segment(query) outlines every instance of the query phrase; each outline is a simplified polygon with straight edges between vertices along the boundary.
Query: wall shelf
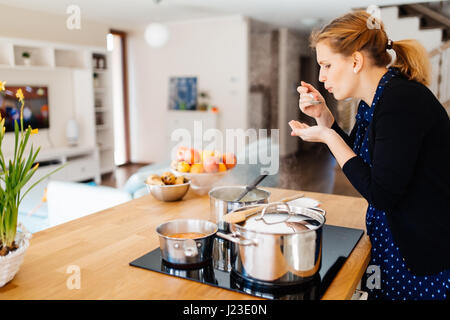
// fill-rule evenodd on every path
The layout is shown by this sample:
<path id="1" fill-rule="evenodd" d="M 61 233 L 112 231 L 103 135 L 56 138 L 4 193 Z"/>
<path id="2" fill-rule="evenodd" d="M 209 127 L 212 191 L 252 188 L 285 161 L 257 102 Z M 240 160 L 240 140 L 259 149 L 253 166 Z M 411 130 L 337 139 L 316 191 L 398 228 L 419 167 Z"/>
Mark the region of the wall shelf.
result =
<path id="1" fill-rule="evenodd" d="M 23 53 L 26 52 L 30 54 L 30 66 L 45 67 L 55 67 L 55 53 L 53 49 L 48 47 L 25 46 L 17 45 L 13 45 L 14 57 L 14 61 L 16 66 L 27 66 L 25 60 L 22 56 Z"/>
<path id="2" fill-rule="evenodd" d="M 63 154 L 62 148 L 67 146 L 64 123 L 70 119 L 75 118 L 81 129 L 79 139 L 79 146 L 83 148 L 89 148 L 89 157 L 85 156 L 84 163 L 78 166 L 84 173 L 89 166 L 89 175 L 99 181 L 100 173 L 114 171 L 114 143 L 111 74 L 111 70 L 97 67 L 110 67 L 110 54 L 104 48 L 53 43 L 43 41 L 0 37 L 0 68 L 3 78 L 7 85 L 20 84 L 44 84 L 49 87 L 51 105 L 50 110 L 51 114 L 50 119 L 59 119 L 51 124 L 47 134 L 40 130 L 36 141 L 40 145 L 50 150 L 51 158 Z M 5 139 L 5 144 L 14 146 L 13 136 L 8 133 Z M 23 52 L 28 52 L 31 56 L 28 64 L 23 57 Z M 64 179 L 79 180 L 75 175 L 70 176 L 66 174 Z M 101 64 L 97 64 L 93 56 L 102 58 Z M 100 123 L 96 126 L 97 116 L 101 116 Z M 101 150 L 97 148 L 97 144 L 102 145 Z M 75 148 L 79 153 L 81 148 Z"/>
<path id="3" fill-rule="evenodd" d="M 107 72 L 107 70 L 94 69 L 90 59 L 90 54 L 94 49 L 82 46 L 70 46 L 63 44 L 48 43 L 37 41 L 18 39 L 0 38 L 0 67 L 23 68 L 31 69 L 40 68 L 47 68 L 52 70 L 61 68 L 78 69 L 89 69 L 98 72 Z M 22 54 L 27 51 L 30 55 L 30 62 L 28 66 Z"/>
<path id="4" fill-rule="evenodd" d="M 96 140 L 99 147 L 100 168 L 101 174 L 102 174 L 114 171 L 115 167 L 114 156 L 114 127 L 112 101 L 112 85 L 111 72 L 108 68 L 111 64 L 110 54 L 105 51 L 96 51 L 91 54 L 92 66 L 93 66 L 92 71 L 95 106 L 96 130 Z M 104 68 L 97 68 L 103 64 Z"/>

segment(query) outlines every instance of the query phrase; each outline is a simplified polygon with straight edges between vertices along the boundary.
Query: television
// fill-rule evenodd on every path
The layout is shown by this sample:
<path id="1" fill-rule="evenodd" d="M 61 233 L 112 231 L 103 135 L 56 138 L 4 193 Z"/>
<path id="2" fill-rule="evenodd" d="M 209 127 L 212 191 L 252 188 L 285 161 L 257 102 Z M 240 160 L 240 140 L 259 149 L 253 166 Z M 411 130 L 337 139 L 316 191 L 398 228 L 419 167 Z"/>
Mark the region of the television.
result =
<path id="1" fill-rule="evenodd" d="M 22 89 L 25 100 L 23 114 L 23 125 L 25 130 L 29 124 L 32 128 L 45 129 L 49 127 L 48 87 L 44 86 L 28 86 L 5 86 L 5 90 L 0 95 L 0 111 L 2 119 L 5 119 L 5 124 L 6 132 L 14 131 L 14 121 L 17 120 L 20 130 L 20 111 L 21 105 L 16 96 L 17 89 Z"/>

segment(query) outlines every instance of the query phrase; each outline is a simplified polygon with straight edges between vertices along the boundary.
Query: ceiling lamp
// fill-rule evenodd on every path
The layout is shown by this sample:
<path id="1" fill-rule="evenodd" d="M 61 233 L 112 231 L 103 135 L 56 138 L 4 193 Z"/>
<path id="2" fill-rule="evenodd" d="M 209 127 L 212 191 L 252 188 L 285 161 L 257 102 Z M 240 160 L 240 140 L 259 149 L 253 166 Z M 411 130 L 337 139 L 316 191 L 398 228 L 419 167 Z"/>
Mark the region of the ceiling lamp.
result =
<path id="1" fill-rule="evenodd" d="M 317 18 L 311 17 L 308 17 L 301 19 L 301 23 L 306 26 L 311 27 L 315 25 L 319 22 L 319 19 Z"/>
<path id="2" fill-rule="evenodd" d="M 146 27 L 144 35 L 145 39 L 148 44 L 149 45 L 154 48 L 160 48 L 164 46 L 167 42 L 169 38 L 169 33 L 168 28 L 164 25 L 163 24 L 154 22 L 155 23 L 151 23 Z M 154 1 L 157 5 L 161 0 L 154 0 Z"/>
<path id="3" fill-rule="evenodd" d="M 150 46 L 154 48 L 160 48 L 164 46 L 167 42 L 169 37 L 169 33 L 167 28 L 166 26 L 159 23 L 150 23 L 146 28 L 144 36 L 145 36 L 145 39 Z"/>

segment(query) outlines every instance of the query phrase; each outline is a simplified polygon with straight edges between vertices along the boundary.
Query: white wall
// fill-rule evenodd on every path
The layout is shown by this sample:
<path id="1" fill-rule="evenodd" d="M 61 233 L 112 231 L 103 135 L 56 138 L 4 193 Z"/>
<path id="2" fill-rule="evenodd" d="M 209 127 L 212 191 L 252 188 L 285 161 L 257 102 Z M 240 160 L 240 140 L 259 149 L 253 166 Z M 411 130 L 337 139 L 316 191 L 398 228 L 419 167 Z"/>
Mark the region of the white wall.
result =
<path id="1" fill-rule="evenodd" d="M 229 128 L 247 128 L 248 84 L 248 20 L 241 16 L 223 17 L 173 23 L 167 25 L 170 32 L 170 38 L 165 47 L 157 49 L 149 47 L 144 39 L 144 30 L 136 30 L 129 34 L 128 43 L 129 86 L 130 94 L 130 118 L 131 162 L 154 162 L 168 159 L 166 144 L 166 130 L 168 102 L 168 90 L 169 78 L 175 76 L 197 76 L 198 89 L 208 91 L 211 97 L 211 103 L 218 106 L 220 110 L 219 121 L 219 128 L 223 130 Z"/>
<path id="2" fill-rule="evenodd" d="M 11 38 L 20 38 L 77 44 L 104 47 L 106 46 L 106 35 L 109 31 L 109 26 L 104 24 L 85 20 L 81 14 L 81 29 L 69 30 L 66 26 L 66 21 L 69 15 L 64 12 L 60 14 L 54 14 L 3 5 L 0 5 L 0 36 Z"/>
<path id="3" fill-rule="evenodd" d="M 442 30 L 438 28 L 426 30 L 420 29 L 420 18 L 418 17 L 398 18 L 398 7 L 381 8 L 381 18 L 385 27 L 386 32 L 389 38 L 394 41 L 408 39 L 416 39 L 429 51 L 430 51 L 438 47 L 442 42 Z"/>

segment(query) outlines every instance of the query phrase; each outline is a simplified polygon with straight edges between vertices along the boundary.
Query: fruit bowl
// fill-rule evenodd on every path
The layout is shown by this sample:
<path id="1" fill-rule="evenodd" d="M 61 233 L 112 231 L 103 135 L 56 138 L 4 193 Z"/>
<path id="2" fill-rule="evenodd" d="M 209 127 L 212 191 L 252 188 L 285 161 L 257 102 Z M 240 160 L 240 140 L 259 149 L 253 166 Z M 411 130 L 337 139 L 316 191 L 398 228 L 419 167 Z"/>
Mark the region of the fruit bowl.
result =
<path id="1" fill-rule="evenodd" d="M 225 177 L 236 165 L 236 156 L 231 152 L 221 153 L 217 151 L 209 150 L 199 150 L 180 146 L 177 150 L 176 156 L 172 161 L 171 168 L 173 175 L 178 176 L 182 175 L 191 181 L 191 187 L 194 192 L 200 195 L 204 195 L 208 193 L 218 181 Z"/>
<path id="2" fill-rule="evenodd" d="M 172 173 L 176 176 L 183 176 L 191 181 L 191 187 L 193 191 L 199 195 L 204 195 L 208 193 L 212 189 L 214 185 L 232 171 L 233 169 L 220 172 L 212 173 L 185 173 L 176 171 L 172 169 Z"/>
<path id="3" fill-rule="evenodd" d="M 170 185 L 153 185 L 145 183 L 149 192 L 157 199 L 161 201 L 177 201 L 182 199 L 189 189 L 191 182 L 187 179 L 188 181 L 182 184 Z M 188 175 L 184 174 L 182 175 L 186 177 Z"/>

